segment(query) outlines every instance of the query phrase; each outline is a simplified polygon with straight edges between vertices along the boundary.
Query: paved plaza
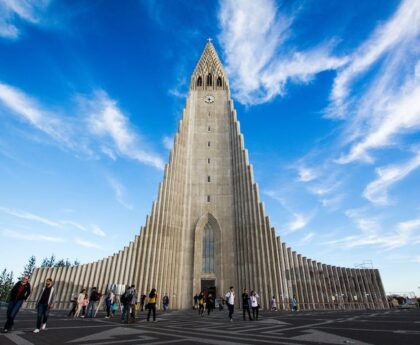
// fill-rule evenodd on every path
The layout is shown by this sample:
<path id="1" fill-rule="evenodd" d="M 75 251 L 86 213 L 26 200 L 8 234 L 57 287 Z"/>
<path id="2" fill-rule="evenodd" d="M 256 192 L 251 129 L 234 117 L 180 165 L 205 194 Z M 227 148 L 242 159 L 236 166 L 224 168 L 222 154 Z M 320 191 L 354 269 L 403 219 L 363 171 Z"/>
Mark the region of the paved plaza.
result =
<path id="1" fill-rule="evenodd" d="M 226 310 L 220 312 L 216 310 L 209 316 L 199 317 L 196 311 L 176 311 L 158 314 L 157 323 L 146 322 L 144 313 L 140 313 L 140 320 L 133 324 L 123 324 L 117 319 L 105 319 L 101 313 L 96 319 L 68 319 L 63 312 L 51 312 L 47 330 L 37 334 L 33 334 L 36 316 L 34 311 L 21 311 L 15 322 L 16 330 L 8 334 L 0 334 L 0 345 L 61 344 L 93 344 L 97 345 L 114 344 L 214 344 L 218 345 L 229 344 L 336 344 L 397 344 L 401 345 L 420 344 L 420 309 L 414 310 L 366 311 L 351 312 L 347 311 L 303 312 L 292 313 L 288 312 L 263 312 L 259 321 L 243 321 L 241 311 L 236 309 L 233 322 L 228 321 Z M 0 323 L 4 324 L 5 310 L 1 309 Z"/>

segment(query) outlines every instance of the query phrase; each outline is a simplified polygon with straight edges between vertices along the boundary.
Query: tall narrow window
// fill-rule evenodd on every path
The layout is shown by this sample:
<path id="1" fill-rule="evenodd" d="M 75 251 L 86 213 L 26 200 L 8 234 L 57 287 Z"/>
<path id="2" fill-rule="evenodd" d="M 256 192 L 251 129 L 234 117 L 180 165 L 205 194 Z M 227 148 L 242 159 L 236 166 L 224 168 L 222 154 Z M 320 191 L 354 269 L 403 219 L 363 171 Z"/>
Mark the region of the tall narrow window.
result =
<path id="1" fill-rule="evenodd" d="M 201 87 L 202 85 L 202 78 L 200 75 L 199 78 L 197 80 L 197 86 Z"/>
<path id="2" fill-rule="evenodd" d="M 210 158 L 208 158 L 208 164 L 210 164 Z"/>
<path id="3" fill-rule="evenodd" d="M 212 177 L 208 176 L 208 182 L 211 182 L 211 178 Z"/>
<path id="4" fill-rule="evenodd" d="M 210 111 L 208 114 L 209 118 L 211 115 Z"/>
<path id="5" fill-rule="evenodd" d="M 221 77 L 218 77 L 217 80 L 217 86 L 220 87 L 222 86 L 222 81 Z"/>
<path id="6" fill-rule="evenodd" d="M 214 233 L 213 229 L 210 224 L 206 224 L 205 228 L 204 226 L 202 245 L 202 273 L 214 273 L 214 255 L 215 257 L 214 248 Z"/>
<path id="7" fill-rule="evenodd" d="M 207 76 L 207 86 L 212 86 L 212 75 L 209 73 Z"/>
<path id="8" fill-rule="evenodd" d="M 208 130 L 210 133 L 211 129 L 210 126 L 208 126 Z"/>
<path id="9" fill-rule="evenodd" d="M 210 202 L 210 195 L 208 195 L 207 198 L 207 202 Z"/>
<path id="10" fill-rule="evenodd" d="M 210 147 L 210 141 L 208 141 L 208 147 Z"/>

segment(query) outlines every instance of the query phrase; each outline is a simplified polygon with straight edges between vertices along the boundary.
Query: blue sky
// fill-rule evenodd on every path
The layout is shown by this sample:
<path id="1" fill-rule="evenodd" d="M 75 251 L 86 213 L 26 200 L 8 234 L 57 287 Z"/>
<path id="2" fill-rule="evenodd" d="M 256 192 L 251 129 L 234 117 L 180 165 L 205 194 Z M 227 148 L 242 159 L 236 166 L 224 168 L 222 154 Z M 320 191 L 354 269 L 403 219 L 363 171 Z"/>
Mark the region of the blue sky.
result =
<path id="1" fill-rule="evenodd" d="M 208 37 L 212 38 L 229 76 L 232 95 L 265 207 L 277 232 L 287 244 L 308 257 L 331 264 L 353 267 L 364 263 L 379 268 L 387 292 L 419 292 L 420 254 L 420 1 L 268 1 L 24 1 L 0 0 L 0 267 L 20 272 L 31 254 L 40 260 L 52 253 L 61 258 L 77 259 L 83 263 L 99 259 L 119 250 L 138 233 L 151 209 L 188 91 L 189 79 Z"/>

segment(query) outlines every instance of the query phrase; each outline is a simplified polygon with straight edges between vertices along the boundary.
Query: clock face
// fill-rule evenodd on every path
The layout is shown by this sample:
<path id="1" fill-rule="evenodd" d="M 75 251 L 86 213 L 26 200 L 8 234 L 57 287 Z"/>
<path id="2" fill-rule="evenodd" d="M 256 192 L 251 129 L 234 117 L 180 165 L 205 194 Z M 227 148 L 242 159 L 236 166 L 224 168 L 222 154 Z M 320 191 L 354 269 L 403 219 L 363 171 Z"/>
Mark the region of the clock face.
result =
<path id="1" fill-rule="evenodd" d="M 213 103 L 215 99 L 214 96 L 210 95 L 208 95 L 204 97 L 204 101 L 207 103 Z"/>

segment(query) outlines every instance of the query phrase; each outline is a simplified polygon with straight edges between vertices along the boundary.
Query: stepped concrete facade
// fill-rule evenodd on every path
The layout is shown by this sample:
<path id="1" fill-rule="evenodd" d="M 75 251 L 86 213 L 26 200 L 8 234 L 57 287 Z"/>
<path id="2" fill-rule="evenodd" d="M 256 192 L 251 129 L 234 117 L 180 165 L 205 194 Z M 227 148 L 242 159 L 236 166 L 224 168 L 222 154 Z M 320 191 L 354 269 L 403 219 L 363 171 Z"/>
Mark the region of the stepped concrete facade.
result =
<path id="1" fill-rule="evenodd" d="M 269 308 L 272 295 L 277 297 L 279 309 L 290 309 L 290 300 L 295 294 L 301 309 L 335 309 L 388 308 L 386 298 L 378 269 L 355 269 L 323 264 L 297 253 L 287 246 L 277 234 L 265 212 L 254 177 L 230 92 L 228 79 L 213 44 L 209 41 L 192 75 L 189 93 L 162 182 L 159 187 L 157 200 L 153 204 L 151 212 L 138 236 L 118 253 L 93 263 L 61 268 L 35 268 L 32 280 L 36 295 L 46 278 L 50 277 L 55 281 L 58 300 L 66 302 L 58 306 L 65 308 L 71 296 L 84 288 L 96 287 L 103 292 L 112 287 L 119 294 L 125 284 L 134 284 L 139 292 L 146 293 L 154 286 L 161 295 L 168 293 L 171 299 L 171 307 L 181 309 L 191 308 L 193 295 L 208 287 L 219 296 L 224 295 L 231 285 L 236 288 L 238 305 L 242 288 L 255 289 L 261 298 L 260 303 L 263 308 Z"/>

